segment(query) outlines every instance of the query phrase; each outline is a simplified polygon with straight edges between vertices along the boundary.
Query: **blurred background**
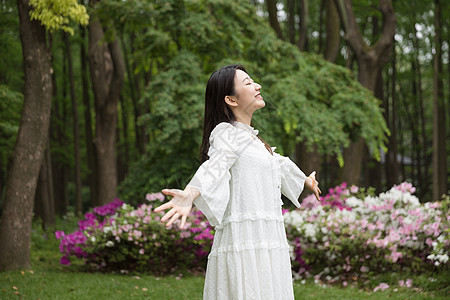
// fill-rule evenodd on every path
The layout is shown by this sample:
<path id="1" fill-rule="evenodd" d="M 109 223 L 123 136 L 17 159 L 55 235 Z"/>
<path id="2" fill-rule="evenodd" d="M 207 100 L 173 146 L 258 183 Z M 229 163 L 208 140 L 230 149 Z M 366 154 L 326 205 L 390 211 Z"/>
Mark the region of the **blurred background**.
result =
<path id="1" fill-rule="evenodd" d="M 44 224 L 53 224 L 56 215 L 63 215 L 70 211 L 78 215 L 91 207 L 107 203 L 117 198 L 135 204 L 142 202 L 146 193 L 159 191 L 163 188 L 183 188 L 199 165 L 199 150 L 202 134 L 205 85 L 211 73 L 222 66 L 233 63 L 242 63 L 255 81 L 261 84 L 266 107 L 255 113 L 252 124 L 264 139 L 281 153 L 292 158 L 306 174 L 315 169 L 323 191 L 340 183 L 375 188 L 378 193 L 404 181 L 411 182 L 417 189 L 416 194 L 422 202 L 440 199 L 448 190 L 450 108 L 449 19 L 449 1 L 408 0 L 352 1 L 344 0 L 188 1 L 178 0 L 156 1 L 145 0 L 39 1 L 14 1 L 0 0 L 0 206 L 3 216 L 9 204 L 33 207 L 34 215 L 43 219 Z"/>

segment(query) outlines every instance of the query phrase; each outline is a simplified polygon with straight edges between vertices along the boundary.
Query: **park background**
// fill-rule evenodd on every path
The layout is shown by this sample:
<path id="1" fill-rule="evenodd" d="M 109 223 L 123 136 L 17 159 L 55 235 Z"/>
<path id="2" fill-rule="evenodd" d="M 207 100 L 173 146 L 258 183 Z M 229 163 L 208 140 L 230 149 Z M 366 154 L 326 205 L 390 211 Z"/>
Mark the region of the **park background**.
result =
<path id="1" fill-rule="evenodd" d="M 76 230 L 78 220 L 90 220 L 93 207 L 111 208 L 108 204 L 117 198 L 134 207 L 118 208 L 125 215 L 141 204 L 157 201 L 161 188 L 183 188 L 199 165 L 199 149 L 202 133 L 204 91 L 208 77 L 216 69 L 229 63 L 242 63 L 255 81 L 261 84 L 266 107 L 256 112 L 252 124 L 266 141 L 294 161 L 306 173 L 316 170 L 323 191 L 336 201 L 329 206 L 342 210 L 352 186 L 358 199 L 379 195 L 397 185 L 402 192 L 416 195 L 421 207 L 441 208 L 442 221 L 439 226 L 443 255 L 448 254 L 448 190 L 450 109 L 449 18 L 449 1 L 395 1 L 301 0 L 233 1 L 133 0 L 125 1 L 25 0 L 13 1 L 1 0 L 0 5 L 0 192 L 0 270 L 12 270 L 1 273 L 0 295 L 21 295 L 25 298 L 76 294 L 81 290 L 97 293 L 91 279 L 126 283 L 121 291 L 140 297 L 190 298 L 187 286 L 192 286 L 193 299 L 201 297 L 202 270 L 189 271 L 183 278 L 176 258 L 167 262 L 175 265 L 161 278 L 141 270 L 137 274 L 91 276 L 82 262 L 68 267 L 59 266 L 61 229 L 67 234 Z M 394 279 L 381 278 L 383 271 L 355 275 L 354 286 L 347 277 L 333 281 L 327 296 L 342 292 L 344 297 L 371 297 L 374 288 L 387 281 L 405 282 L 420 272 L 421 279 L 414 279 L 415 286 L 401 284 L 398 297 L 409 297 L 420 291 L 422 297 L 448 293 L 448 264 L 446 260 L 440 267 L 402 266 Z M 326 280 L 306 276 L 307 282 L 295 284 L 296 295 L 312 294 L 319 297 Z M 164 294 L 161 281 L 166 285 L 183 290 L 180 294 Z M 172 239 L 155 224 L 148 228 L 167 240 Z M 148 288 L 132 281 L 144 279 L 155 284 Z M 68 278 L 50 288 L 45 283 L 61 278 Z M 97 214 L 97 224 L 107 219 L 103 213 Z M 39 273 L 46 280 L 32 279 Z M 385 290 L 394 298 L 393 287 Z M 347 238 L 339 234 L 335 238 L 342 241 Z M 126 267 L 108 271 L 118 273 Z"/>

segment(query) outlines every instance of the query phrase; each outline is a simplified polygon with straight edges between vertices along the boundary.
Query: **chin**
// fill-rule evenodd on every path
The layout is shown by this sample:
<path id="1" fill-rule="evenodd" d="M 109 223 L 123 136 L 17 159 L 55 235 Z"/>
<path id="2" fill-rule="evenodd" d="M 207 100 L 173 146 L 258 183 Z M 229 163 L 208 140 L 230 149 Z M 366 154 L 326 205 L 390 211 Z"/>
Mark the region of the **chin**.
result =
<path id="1" fill-rule="evenodd" d="M 257 105 L 257 109 L 259 109 L 265 107 L 266 103 L 265 104 L 264 100 L 259 100 L 261 101 L 258 101 Z"/>

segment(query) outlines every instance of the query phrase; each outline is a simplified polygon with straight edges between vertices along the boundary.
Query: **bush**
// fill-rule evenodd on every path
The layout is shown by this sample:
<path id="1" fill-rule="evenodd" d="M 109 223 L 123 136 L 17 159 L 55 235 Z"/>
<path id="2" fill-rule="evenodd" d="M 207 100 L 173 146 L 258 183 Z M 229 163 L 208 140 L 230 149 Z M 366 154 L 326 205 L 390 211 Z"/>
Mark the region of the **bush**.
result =
<path id="1" fill-rule="evenodd" d="M 56 236 L 60 241 L 60 252 L 64 254 L 60 262 L 65 265 L 70 265 L 70 257 L 84 259 L 88 266 L 95 270 L 128 272 L 133 271 L 150 272 L 156 274 L 162 274 L 171 272 L 178 268 L 195 268 L 199 266 L 205 267 L 205 259 L 210 249 L 213 237 L 211 228 L 201 213 L 194 210 L 190 217 L 191 222 L 186 223 L 186 230 L 180 230 L 177 225 L 167 228 L 160 221 L 161 213 L 153 213 L 152 205 L 144 204 L 135 209 L 135 208 L 117 199 L 104 206 L 94 208 L 92 212 L 86 213 L 84 220 L 79 221 L 79 229 L 73 233 L 67 235 L 61 231 L 56 231 Z M 164 201 L 164 196 L 160 193 L 146 195 L 148 201 Z"/>
<path id="2" fill-rule="evenodd" d="M 288 239 L 291 245 L 292 266 L 295 278 L 303 278 L 315 275 L 316 279 L 321 278 L 328 282 L 343 281 L 350 277 L 365 276 L 377 273 L 401 271 L 411 271 L 418 272 L 448 270 L 448 255 L 450 248 L 449 209 L 450 201 L 448 197 L 440 202 L 420 204 L 419 200 L 413 194 L 415 189 L 407 182 L 375 197 L 372 189 L 367 190 L 353 186 L 348 189 L 345 183 L 334 188 L 318 203 L 312 194 L 304 199 L 301 208 L 293 211 L 283 210 Z M 167 228 L 159 221 L 163 212 L 155 213 L 150 203 L 135 208 L 117 199 L 108 205 L 94 208 L 92 212 L 87 213 L 84 220 L 79 221 L 79 228 L 76 232 L 66 235 L 62 230 L 55 233 L 60 240 L 61 264 L 69 265 L 71 256 L 83 259 L 91 268 L 107 271 L 136 271 L 149 272 L 157 274 L 173 272 L 176 268 L 184 268 L 205 270 L 206 258 L 211 248 L 214 231 L 201 212 L 193 210 L 184 230 L 179 229 L 177 220 L 171 228 Z M 147 194 L 147 201 L 152 202 L 165 200 L 161 193 Z"/>
<path id="3" fill-rule="evenodd" d="M 449 230 L 449 199 L 440 202 L 420 204 L 418 198 L 412 195 L 416 189 L 410 184 L 404 183 L 376 196 L 361 190 L 355 186 L 348 188 L 345 183 L 330 190 L 320 203 L 311 195 L 305 198 L 300 209 L 284 214 L 288 237 L 291 242 L 294 274 L 296 278 L 307 277 L 314 273 L 317 279 L 323 277 L 326 281 L 331 282 L 365 274 L 408 270 L 419 272 L 448 268 L 448 255 L 450 247 Z"/>

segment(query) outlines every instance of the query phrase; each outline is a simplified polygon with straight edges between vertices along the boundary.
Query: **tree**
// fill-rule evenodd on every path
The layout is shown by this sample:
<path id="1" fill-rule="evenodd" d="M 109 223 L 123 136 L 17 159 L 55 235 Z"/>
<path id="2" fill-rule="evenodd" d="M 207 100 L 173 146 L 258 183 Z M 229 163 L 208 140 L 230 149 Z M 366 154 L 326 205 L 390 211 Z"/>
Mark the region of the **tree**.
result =
<path id="1" fill-rule="evenodd" d="M 25 78 L 23 111 L 11 165 L 8 175 L 0 231 L 0 269 L 30 268 L 30 244 L 33 203 L 38 177 L 45 151 L 47 147 L 51 108 L 52 92 L 50 53 L 46 43 L 46 32 L 40 21 L 47 27 L 58 29 L 65 26 L 65 22 L 55 24 L 54 21 L 42 18 L 42 15 L 49 17 L 48 3 L 30 0 L 35 9 L 32 11 L 29 0 L 18 0 L 18 6 L 20 25 L 20 34 L 22 46 L 23 64 Z M 68 9 L 64 15 L 68 15 Z"/>
<path id="2" fill-rule="evenodd" d="M 269 17 L 269 21 L 271 26 L 275 31 L 276 34 L 279 39 L 283 39 L 283 36 L 280 25 L 278 21 L 278 17 L 277 0 L 266 0 L 267 9 Z"/>
<path id="3" fill-rule="evenodd" d="M 95 148 L 97 152 L 98 192 L 98 204 L 105 204 L 116 199 L 117 179 L 116 156 L 116 143 L 117 107 L 124 80 L 125 65 L 119 43 L 113 31 L 111 31 L 110 41 L 105 42 L 105 32 L 99 19 L 95 18 L 89 25 L 89 59 L 92 83 L 94 92 L 96 117 L 95 124 Z M 99 2 L 94 0 L 90 2 L 94 7 Z M 109 24 L 104 24 L 107 28 Z"/>
<path id="4" fill-rule="evenodd" d="M 446 148 L 446 132 L 445 109 L 443 82 L 442 49 L 442 33 L 441 2 L 438 0 L 434 0 L 435 8 L 434 12 L 435 44 L 435 54 L 433 60 L 433 134 L 433 198 L 435 201 L 439 200 L 441 196 L 447 192 L 447 182 L 448 178 L 447 173 Z"/>
<path id="5" fill-rule="evenodd" d="M 77 216 L 80 216 L 82 212 L 81 185 L 81 172 L 80 149 L 80 141 L 79 126 L 76 96 L 75 91 L 75 83 L 73 67 L 73 62 L 71 52 L 71 48 L 68 34 L 65 31 L 63 34 L 63 38 L 67 55 L 68 68 L 70 88 L 70 95 L 72 107 L 73 125 L 74 150 L 75 164 L 75 188 L 76 192 L 75 201 L 75 212 Z"/>
<path id="6" fill-rule="evenodd" d="M 129 174 L 121 186 L 121 198 L 133 202 L 146 192 L 169 186 L 182 187 L 197 165 L 193 159 L 197 156 L 201 135 L 205 83 L 212 71 L 223 65 L 239 62 L 244 64 L 255 80 L 262 84 L 266 108 L 256 113 L 252 122 L 260 131 L 263 139 L 277 146 L 277 151 L 286 155 L 292 155 L 297 144 L 301 142 L 310 150 L 314 144 L 320 154 L 340 154 L 342 145 L 348 144 L 351 136 L 363 136 L 374 151 L 374 156 L 384 141 L 386 126 L 379 108 L 379 101 L 353 79 L 350 72 L 345 68 L 325 61 L 321 56 L 300 51 L 296 45 L 278 39 L 272 29 L 246 5 L 239 1 L 173 1 L 170 9 L 143 12 L 141 7 L 124 2 L 107 1 L 104 12 L 120 12 L 115 18 L 120 19 L 144 13 L 148 23 L 141 26 L 157 25 L 137 37 L 136 52 L 145 53 L 138 61 L 145 61 L 149 58 L 158 62 L 153 70 L 154 78 L 144 92 L 141 102 L 146 101 L 151 110 L 142 116 L 141 121 L 148 129 L 150 140 L 148 153 L 130 168 Z M 135 26 L 119 24 L 139 32 L 134 20 L 127 19 Z"/>
<path id="7" fill-rule="evenodd" d="M 30 234 L 34 195 L 39 172 L 47 143 L 51 103 L 51 73 L 50 54 L 46 44 L 45 28 L 37 21 L 32 21 L 29 16 L 30 8 L 28 0 L 22 0 L 18 1 L 20 24 L 20 31 L 23 53 L 25 80 L 24 95 L 24 102 L 22 116 L 11 167 L 7 181 L 0 233 L 0 269 L 30 268 Z"/>
<path id="8" fill-rule="evenodd" d="M 372 45 L 367 45 L 357 23 L 356 18 L 353 12 L 351 0 L 335 0 L 340 15 L 341 23 L 345 31 L 345 38 L 357 59 L 358 65 L 358 81 L 365 87 L 371 91 L 374 91 L 379 70 L 385 65 L 389 58 L 390 51 L 393 43 L 396 25 L 396 19 L 391 0 L 379 0 L 379 9 L 383 16 L 382 32 L 378 40 Z M 364 148 L 364 140 L 359 138 L 352 141 L 349 147 L 344 150 L 344 157 L 343 180 L 350 184 L 358 184 L 361 171 L 361 166 Z"/>

